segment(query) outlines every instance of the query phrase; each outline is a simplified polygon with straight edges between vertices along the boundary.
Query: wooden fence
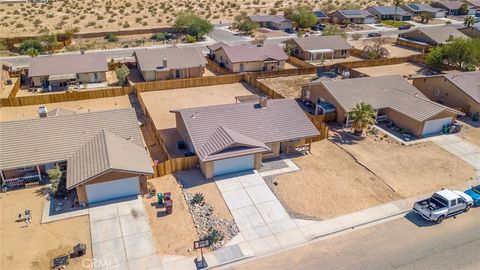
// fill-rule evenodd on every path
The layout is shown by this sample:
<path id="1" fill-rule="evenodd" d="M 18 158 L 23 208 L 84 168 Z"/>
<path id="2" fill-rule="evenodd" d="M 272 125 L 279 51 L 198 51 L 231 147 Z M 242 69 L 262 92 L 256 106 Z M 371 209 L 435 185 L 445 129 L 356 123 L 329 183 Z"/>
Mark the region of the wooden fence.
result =
<path id="1" fill-rule="evenodd" d="M 176 172 L 181 171 L 192 169 L 197 167 L 199 163 L 199 160 L 197 156 L 192 156 L 188 157 L 183 157 L 171 159 L 165 161 L 157 164 L 153 166 L 154 172 L 155 172 L 154 177 L 158 177 L 171 174 Z"/>
<path id="2" fill-rule="evenodd" d="M 256 88 L 260 91 L 265 95 L 273 99 L 284 99 L 285 97 L 274 90 L 265 84 L 259 81 L 259 80 L 255 78 L 250 80 L 250 84 Z"/>
<path id="3" fill-rule="evenodd" d="M 217 63 L 210 59 L 211 58 L 206 57 L 207 63 L 207 68 L 211 70 L 213 72 L 217 74 L 222 75 L 232 74 L 233 73 L 229 70 L 223 67 L 222 67 Z"/>
<path id="4" fill-rule="evenodd" d="M 401 38 L 397 38 L 396 43 L 396 45 L 403 47 L 405 47 L 423 52 L 428 52 L 432 47 L 433 46 L 418 43 L 406 40 L 406 39 Z"/>
<path id="5" fill-rule="evenodd" d="M 329 130 L 329 126 L 325 123 L 332 121 L 336 121 L 336 117 L 337 117 L 336 113 L 332 113 L 325 115 L 312 115 L 309 113 L 305 112 L 305 113 L 310 120 L 319 131 L 320 135 L 314 138 L 311 142 L 313 142 L 321 140 L 328 138 Z"/>
<path id="6" fill-rule="evenodd" d="M 10 91 L 6 90 L 4 91 L 6 92 L 2 93 L 2 98 L 9 99 L 11 99 L 15 97 L 18 92 L 20 88 L 20 78 L 15 78 L 11 77 L 10 79 L 15 82 L 14 83 L 13 85 L 7 85 L 3 87 L 10 88 Z"/>
<path id="7" fill-rule="evenodd" d="M 182 88 L 186 88 L 206 86 L 224 84 L 238 83 L 244 79 L 244 74 L 229 74 L 231 75 L 212 76 L 206 77 L 192 78 L 182 79 L 168 80 L 148 82 L 136 83 L 134 87 L 135 87 L 138 92 L 157 91 L 162 90 Z"/>
<path id="8" fill-rule="evenodd" d="M 9 98 L 4 98 L 0 99 L 0 106 L 10 107 L 13 106 L 20 106 L 35 105 L 52 103 L 83 100 L 90 99 L 121 96 L 130 94 L 135 92 L 133 87 L 116 87 L 118 88 L 113 88 L 93 90 L 79 90 L 70 92 L 66 92 L 54 94 L 40 94 L 36 95 L 19 97 Z"/>
<path id="9" fill-rule="evenodd" d="M 316 66 L 310 63 L 304 61 L 298 58 L 291 56 L 290 55 L 287 61 L 287 62 L 295 66 L 302 68 L 316 68 Z"/>

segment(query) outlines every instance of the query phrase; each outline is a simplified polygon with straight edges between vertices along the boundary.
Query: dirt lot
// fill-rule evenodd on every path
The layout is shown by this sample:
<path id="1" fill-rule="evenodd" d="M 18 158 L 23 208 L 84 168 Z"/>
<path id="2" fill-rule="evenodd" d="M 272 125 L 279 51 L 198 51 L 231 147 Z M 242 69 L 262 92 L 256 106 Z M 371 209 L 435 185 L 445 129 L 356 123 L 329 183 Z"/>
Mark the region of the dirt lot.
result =
<path id="1" fill-rule="evenodd" d="M 420 54 L 421 52 L 413 50 L 408 49 L 403 47 L 396 46 L 394 42 L 389 41 L 385 43 L 383 47 L 384 47 L 388 50 L 390 54 L 389 53 L 388 57 L 404 57 L 412 55 Z M 362 50 L 369 42 L 368 43 L 369 38 L 364 40 L 349 40 L 349 43 L 356 48 Z"/>
<path id="2" fill-rule="evenodd" d="M 396 143 L 374 140 L 371 136 L 360 140 L 354 140 L 349 137 L 333 137 L 338 144 L 326 140 L 312 144 L 312 154 L 291 159 L 303 170 L 296 173 L 281 175 L 274 179 L 279 183 L 275 190 L 287 207 L 294 212 L 319 219 L 324 219 L 356 211 L 390 201 L 428 193 L 438 189 L 470 180 L 475 171 L 467 164 L 430 142 L 407 146 L 403 146 Z M 342 204 L 334 203 L 341 199 Z"/>
<path id="3" fill-rule="evenodd" d="M 43 208 L 44 196 L 38 196 L 40 188 L 31 188 L 29 189 L 17 190 L 6 193 L 2 193 L 0 199 L 1 216 L 0 225 L 0 245 L 1 269 L 50 269 L 52 259 L 56 257 L 73 251 L 72 247 L 79 243 L 84 243 L 87 247 L 87 254 L 80 258 L 71 260 L 68 269 L 87 269 L 87 267 L 82 267 L 82 259 L 91 260 L 92 255 L 89 220 L 88 216 L 77 217 L 45 224 L 40 224 L 40 216 Z M 32 214 L 32 223 L 27 226 L 25 222 L 15 222 L 19 213 L 23 212 L 26 208 L 30 209 Z M 90 265 L 91 262 L 83 265 Z"/>
<path id="4" fill-rule="evenodd" d="M 480 127 L 473 127 L 468 125 L 464 125 L 460 133 L 460 137 L 480 147 Z"/>
<path id="5" fill-rule="evenodd" d="M 120 96 L 118 97 L 95 99 L 67 102 L 54 103 L 46 104 L 48 110 L 50 111 L 56 108 L 61 108 L 71 110 L 78 112 L 88 112 L 108 110 L 127 108 L 131 107 L 130 101 L 128 96 Z M 39 105 L 30 105 L 32 106 L 9 107 L 4 107 L 0 108 L 0 121 L 9 121 L 27 119 L 33 118 L 37 117 L 38 113 L 38 109 Z"/>
<path id="6" fill-rule="evenodd" d="M 319 66 L 326 65 L 330 65 L 347 62 L 356 61 L 360 61 L 363 59 L 354 56 L 350 56 L 346 58 L 328 59 L 323 60 L 325 61 L 314 60 L 316 61 L 306 61 L 309 63 Z"/>
<path id="7" fill-rule="evenodd" d="M 162 130 L 160 129 L 175 128 L 175 116 L 170 110 L 194 107 L 217 105 L 224 104 L 235 103 L 235 96 L 249 95 L 253 94 L 248 89 L 246 84 L 237 83 L 233 84 L 211 86 L 191 88 L 185 88 L 172 90 L 145 92 L 140 94 L 150 115 L 157 129 Z"/>
<path id="8" fill-rule="evenodd" d="M 390 65 L 378 66 L 374 67 L 356 68 L 355 70 L 366 74 L 371 77 L 389 75 L 394 75 L 398 74 L 407 77 L 415 75 L 431 75 L 437 73 L 423 66 L 410 63 L 404 63 L 402 64 Z"/>
<path id="9" fill-rule="evenodd" d="M 192 248 L 193 241 L 198 239 L 197 233 L 190 213 L 181 189 L 175 178 L 171 175 L 161 177 L 149 180 L 154 184 L 157 192 L 172 192 L 173 208 L 173 212 L 170 216 L 165 214 L 165 208 L 158 208 L 157 203 L 157 198 L 153 197 L 149 199 L 144 196 L 144 203 L 150 222 L 151 229 L 154 235 L 157 250 L 160 254 L 183 255 L 193 255 L 187 250 Z"/>
<path id="10" fill-rule="evenodd" d="M 311 75 L 291 76 L 286 77 L 272 78 L 260 79 L 259 81 L 263 83 L 280 94 L 286 98 L 291 99 L 299 98 L 301 94 L 301 85 L 312 81 L 318 77 L 315 73 Z"/>

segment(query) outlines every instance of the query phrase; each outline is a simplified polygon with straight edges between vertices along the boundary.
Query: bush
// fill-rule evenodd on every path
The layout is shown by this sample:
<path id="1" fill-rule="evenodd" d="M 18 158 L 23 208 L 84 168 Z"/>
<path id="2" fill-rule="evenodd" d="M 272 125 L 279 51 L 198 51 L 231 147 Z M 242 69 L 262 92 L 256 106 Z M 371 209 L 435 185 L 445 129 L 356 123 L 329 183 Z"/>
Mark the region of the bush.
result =
<path id="1" fill-rule="evenodd" d="M 358 40 L 363 36 L 359 33 L 356 32 L 352 34 L 352 39 L 354 40 Z"/>
<path id="2" fill-rule="evenodd" d="M 128 82 L 128 76 L 130 72 L 129 68 L 125 65 L 123 65 L 120 67 L 115 69 L 115 72 L 120 86 L 126 86 Z"/>
<path id="3" fill-rule="evenodd" d="M 166 34 L 162 32 L 158 32 L 160 33 L 156 33 L 151 36 L 151 39 L 157 41 L 162 41 L 166 40 Z"/>
<path id="4" fill-rule="evenodd" d="M 115 34 L 111 33 L 107 33 L 105 37 L 106 40 L 108 40 L 108 42 L 115 42 L 119 40 L 117 36 Z"/>
<path id="5" fill-rule="evenodd" d="M 197 41 L 199 39 L 209 32 L 213 31 L 213 25 L 207 20 L 203 19 L 196 15 L 190 12 L 182 12 L 177 15 L 173 26 L 177 32 L 182 32 L 195 37 Z"/>
<path id="6" fill-rule="evenodd" d="M 322 32 L 322 36 L 326 36 L 339 35 L 346 39 L 347 37 L 347 36 L 346 32 L 334 26 L 327 26 Z"/>
<path id="7" fill-rule="evenodd" d="M 52 183 L 51 189 L 52 195 L 55 197 L 60 197 L 58 198 L 64 197 L 67 193 L 66 184 L 66 180 L 59 166 L 58 165 L 53 168 L 54 169 L 47 170 L 47 173 L 49 177 L 50 181 L 51 185 Z"/>
<path id="8" fill-rule="evenodd" d="M 26 40 L 23 42 L 21 44 L 19 49 L 21 54 L 26 54 L 28 49 L 31 48 L 35 49 L 38 53 L 43 53 L 45 50 L 44 46 L 37 40 L 36 40 L 30 39 L 32 40 Z"/>
<path id="9" fill-rule="evenodd" d="M 212 244 L 220 241 L 224 238 L 223 237 L 220 232 L 216 229 L 212 229 L 209 233 L 207 237 L 209 239 Z"/>
<path id="10" fill-rule="evenodd" d="M 195 43 L 197 40 L 195 36 L 187 35 L 186 34 L 185 41 L 188 43 Z"/>
<path id="11" fill-rule="evenodd" d="M 201 193 L 195 193 L 193 197 L 193 200 L 194 204 L 202 204 L 204 201 L 204 195 Z"/>

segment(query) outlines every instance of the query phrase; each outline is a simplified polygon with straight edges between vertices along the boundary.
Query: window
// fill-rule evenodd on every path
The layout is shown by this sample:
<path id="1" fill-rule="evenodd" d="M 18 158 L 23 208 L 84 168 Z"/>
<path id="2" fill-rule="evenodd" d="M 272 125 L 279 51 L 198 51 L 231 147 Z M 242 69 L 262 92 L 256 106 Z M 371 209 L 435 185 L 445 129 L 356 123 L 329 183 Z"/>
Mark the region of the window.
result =
<path id="1" fill-rule="evenodd" d="M 17 168 L 17 172 L 24 172 L 33 171 L 35 167 L 31 166 L 33 167 L 25 167 Z"/>
<path id="2" fill-rule="evenodd" d="M 310 97 L 310 90 L 305 90 L 305 98 L 309 99 Z"/>
<path id="3" fill-rule="evenodd" d="M 95 71 L 94 76 L 95 80 L 98 80 L 98 75 Z"/>
<path id="4" fill-rule="evenodd" d="M 435 96 L 438 96 L 436 97 L 440 96 L 440 89 L 435 89 L 434 92 Z"/>
<path id="5" fill-rule="evenodd" d="M 451 206 L 453 206 L 457 205 L 457 201 L 456 200 L 452 200 L 451 202 Z"/>
<path id="6" fill-rule="evenodd" d="M 463 204 L 467 202 L 463 199 L 463 198 L 459 198 L 458 200 L 458 204 Z"/>
<path id="7" fill-rule="evenodd" d="M 223 60 L 223 56 L 221 54 L 220 56 L 220 60 Z"/>

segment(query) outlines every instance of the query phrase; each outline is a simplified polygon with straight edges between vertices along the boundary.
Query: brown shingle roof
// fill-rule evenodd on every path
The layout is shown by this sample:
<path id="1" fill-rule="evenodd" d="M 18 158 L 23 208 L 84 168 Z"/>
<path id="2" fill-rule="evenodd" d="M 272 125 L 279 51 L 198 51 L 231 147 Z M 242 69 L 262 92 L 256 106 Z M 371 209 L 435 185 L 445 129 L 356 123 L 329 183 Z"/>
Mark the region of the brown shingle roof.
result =
<path id="1" fill-rule="evenodd" d="M 185 109 L 173 111 L 181 115 L 195 151 L 199 156 L 203 156 L 204 146 L 210 144 L 213 134 L 218 130 L 220 125 L 225 130 L 230 130 L 229 137 L 233 137 L 232 141 L 238 141 L 250 146 L 260 146 L 256 141 L 264 144 L 269 143 L 293 140 L 311 137 L 319 135 L 319 132 L 306 116 L 295 100 L 283 99 L 273 99 L 267 101 L 267 106 L 262 108 L 256 103 L 250 102 L 213 106 Z M 236 155 L 235 151 L 224 152 L 223 158 Z"/>
<path id="2" fill-rule="evenodd" d="M 346 112 L 350 112 L 354 108 L 357 103 L 363 101 L 372 105 L 374 109 L 391 108 L 409 117 L 418 121 L 424 121 L 444 111 L 449 111 L 461 115 L 462 113 L 430 100 L 398 74 L 387 76 L 361 78 L 336 81 L 327 81 L 321 82 L 325 87 L 339 103 Z"/>
<path id="3" fill-rule="evenodd" d="M 0 122 L 0 169 L 11 169 L 67 160 L 68 157 L 99 133 L 102 129 L 106 129 L 112 133 L 122 138 L 127 139 L 141 147 L 144 147 L 143 137 L 138 126 L 138 121 L 133 107 L 128 109 L 124 109 L 85 113 L 80 113 L 69 115 L 5 122 Z"/>
<path id="4" fill-rule="evenodd" d="M 234 63 L 243 62 L 250 62 L 263 61 L 271 59 L 279 61 L 288 60 L 288 55 L 279 46 L 271 44 L 272 45 L 258 46 L 249 45 L 229 46 L 224 46 L 222 47 L 230 61 Z"/>
<path id="5" fill-rule="evenodd" d="M 136 50 L 135 53 L 137 60 L 137 64 L 142 71 L 160 70 L 164 69 L 163 64 L 163 59 L 167 59 L 167 69 L 178 69 L 205 66 L 207 61 L 198 48 L 186 48 L 168 47 L 170 48 L 156 49 L 146 49 Z"/>
<path id="6" fill-rule="evenodd" d="M 29 59 L 29 69 L 28 74 L 30 77 L 71 74 L 94 72 L 104 72 L 108 71 L 108 67 L 106 57 L 100 54 L 70 54 L 68 55 L 61 55 L 43 56 L 33 57 Z"/>
<path id="7" fill-rule="evenodd" d="M 146 149 L 140 146 L 103 129 L 93 137 L 72 155 L 67 159 L 67 188 L 71 189 L 92 179 L 101 174 L 110 170 L 150 175 L 153 174 L 152 165 Z"/>
<path id="8" fill-rule="evenodd" d="M 352 47 L 345 39 L 340 36 L 336 35 L 337 36 L 314 36 L 299 38 L 294 38 L 293 41 L 299 45 L 302 49 L 306 51 L 313 50 L 330 49 L 335 50 L 348 50 L 352 48 Z"/>

